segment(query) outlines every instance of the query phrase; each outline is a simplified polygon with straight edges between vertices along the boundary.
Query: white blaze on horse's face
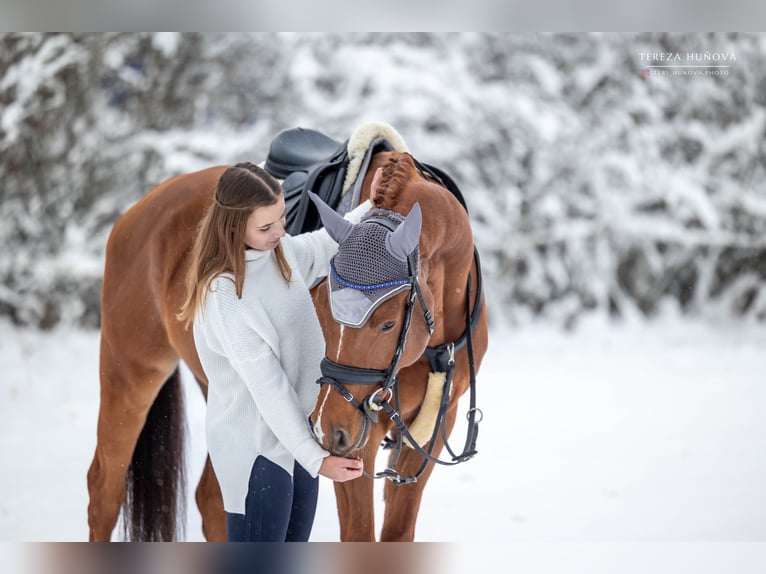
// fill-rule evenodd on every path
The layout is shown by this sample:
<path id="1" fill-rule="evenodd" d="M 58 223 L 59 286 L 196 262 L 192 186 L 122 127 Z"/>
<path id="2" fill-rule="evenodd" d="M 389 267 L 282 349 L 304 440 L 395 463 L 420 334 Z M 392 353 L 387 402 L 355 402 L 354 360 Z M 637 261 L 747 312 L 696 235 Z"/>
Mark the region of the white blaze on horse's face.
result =
<path id="1" fill-rule="evenodd" d="M 340 327 L 340 331 L 338 339 L 337 349 L 335 355 L 335 361 L 338 362 L 340 358 L 342 351 L 343 345 L 343 341 L 345 326 L 341 324 Z"/>
<path id="2" fill-rule="evenodd" d="M 317 440 L 320 444 L 324 443 L 325 434 L 322 425 L 322 417 L 328 397 L 332 389 L 329 385 L 326 385 L 324 391 L 324 396 L 317 410 L 316 421 L 313 426 L 314 433 Z"/>

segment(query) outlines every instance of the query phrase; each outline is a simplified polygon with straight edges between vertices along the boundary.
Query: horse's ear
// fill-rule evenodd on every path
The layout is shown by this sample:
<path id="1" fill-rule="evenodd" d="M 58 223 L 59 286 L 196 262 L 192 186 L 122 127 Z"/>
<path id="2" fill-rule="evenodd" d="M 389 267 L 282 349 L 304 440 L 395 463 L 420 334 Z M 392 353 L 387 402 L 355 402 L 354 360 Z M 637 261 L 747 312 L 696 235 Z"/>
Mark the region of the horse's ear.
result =
<path id="1" fill-rule="evenodd" d="M 391 233 L 386 237 L 386 245 L 388 252 L 398 259 L 404 261 L 415 249 L 418 245 L 422 224 L 422 217 L 421 210 L 418 203 L 415 203 L 410 212 L 402 223 Z"/>
<path id="2" fill-rule="evenodd" d="M 353 224 L 345 219 L 324 202 L 319 196 L 312 192 L 308 192 L 310 198 L 314 203 L 318 209 L 321 221 L 331 238 L 340 244 L 347 238 L 353 228 Z"/>

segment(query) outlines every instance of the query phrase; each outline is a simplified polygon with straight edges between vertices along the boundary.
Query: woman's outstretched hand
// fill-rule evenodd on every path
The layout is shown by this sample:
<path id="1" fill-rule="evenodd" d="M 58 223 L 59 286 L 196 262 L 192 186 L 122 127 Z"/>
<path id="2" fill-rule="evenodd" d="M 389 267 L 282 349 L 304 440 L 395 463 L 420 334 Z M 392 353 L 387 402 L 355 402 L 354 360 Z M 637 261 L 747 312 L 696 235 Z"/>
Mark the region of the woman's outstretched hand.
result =
<path id="1" fill-rule="evenodd" d="M 362 476 L 363 468 L 363 461 L 358 458 L 345 458 L 330 455 L 324 458 L 319 470 L 319 474 L 338 482 L 343 482 L 357 478 Z"/>

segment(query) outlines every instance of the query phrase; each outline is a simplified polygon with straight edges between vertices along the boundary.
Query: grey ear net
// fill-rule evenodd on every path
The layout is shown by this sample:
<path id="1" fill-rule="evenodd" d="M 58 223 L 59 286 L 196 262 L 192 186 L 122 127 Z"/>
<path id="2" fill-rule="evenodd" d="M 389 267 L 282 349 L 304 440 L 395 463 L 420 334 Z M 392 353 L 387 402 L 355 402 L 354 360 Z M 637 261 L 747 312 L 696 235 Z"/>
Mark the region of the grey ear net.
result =
<path id="1" fill-rule="evenodd" d="M 322 222 L 330 237 L 340 244 L 346 239 L 353 229 L 353 224 L 345 219 L 324 202 L 323 202 L 319 196 L 312 192 L 309 192 L 309 196 L 317 208 Z"/>
<path id="2" fill-rule="evenodd" d="M 401 261 L 406 261 L 409 254 L 413 252 L 418 245 L 422 224 L 422 215 L 419 203 L 415 203 L 406 218 L 386 239 L 386 247 L 389 253 Z"/>

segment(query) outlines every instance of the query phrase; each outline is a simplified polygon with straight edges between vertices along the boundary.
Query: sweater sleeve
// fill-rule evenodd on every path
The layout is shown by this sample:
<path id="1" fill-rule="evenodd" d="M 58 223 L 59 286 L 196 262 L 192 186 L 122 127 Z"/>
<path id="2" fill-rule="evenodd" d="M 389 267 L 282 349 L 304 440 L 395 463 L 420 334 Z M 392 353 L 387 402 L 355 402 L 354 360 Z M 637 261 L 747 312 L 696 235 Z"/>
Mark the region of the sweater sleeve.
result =
<path id="1" fill-rule="evenodd" d="M 361 220 L 364 215 L 372 208 L 372 202 L 368 199 L 361 203 L 355 208 L 344 215 L 344 218 L 354 224 L 358 224 Z"/>
<path id="2" fill-rule="evenodd" d="M 280 363 L 265 343 L 253 350 L 254 354 L 243 360 L 232 360 L 233 366 L 245 383 L 265 422 L 280 442 L 293 456 L 303 468 L 313 476 L 317 476 L 323 459 L 329 455 L 314 439 L 294 388 L 289 383 Z"/>
<path id="3" fill-rule="evenodd" d="M 327 275 L 329 268 L 329 260 L 337 253 L 338 246 L 323 227 L 322 229 L 289 237 L 295 255 L 297 268 L 305 280 L 306 284 L 310 286 Z M 371 200 L 367 200 L 346 214 L 344 218 L 354 224 L 359 223 L 365 213 L 371 209 Z"/>

